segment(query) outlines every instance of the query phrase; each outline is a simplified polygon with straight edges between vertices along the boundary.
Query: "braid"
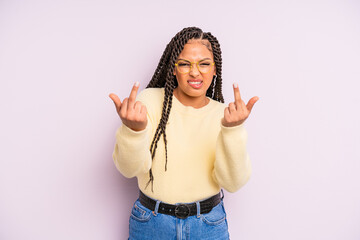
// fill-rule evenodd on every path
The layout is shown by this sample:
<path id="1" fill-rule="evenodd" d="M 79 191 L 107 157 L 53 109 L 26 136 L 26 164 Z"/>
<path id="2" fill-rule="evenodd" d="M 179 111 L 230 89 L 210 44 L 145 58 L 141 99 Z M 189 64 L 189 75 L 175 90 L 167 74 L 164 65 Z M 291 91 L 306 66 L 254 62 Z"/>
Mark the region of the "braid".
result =
<path id="1" fill-rule="evenodd" d="M 213 81 L 210 86 L 207 92 L 207 96 L 211 97 L 213 99 L 222 103 L 224 103 L 224 99 L 222 93 L 222 58 L 221 54 L 222 54 L 219 42 L 218 41 L 209 31 L 208 33 L 204 33 L 204 39 L 207 39 L 210 43 L 212 47 L 212 51 L 213 53 L 216 70 L 217 75 L 216 82 Z"/>
<path id="2" fill-rule="evenodd" d="M 165 146 L 165 171 L 167 171 L 167 161 L 168 163 L 167 149 L 166 126 L 168 121 L 172 105 L 173 93 L 178 84 L 176 78 L 173 74 L 177 58 L 183 50 L 185 44 L 191 39 L 207 39 L 210 43 L 212 47 L 208 49 L 213 52 L 217 76 L 216 81 L 213 80 L 206 94 L 206 96 L 223 103 L 224 101 L 221 87 L 222 83 L 221 70 L 222 62 L 220 46 L 216 38 L 210 33 L 204 33 L 200 28 L 194 27 L 185 28 L 176 34 L 167 45 L 161 57 L 157 67 L 149 83 L 146 88 L 160 88 L 164 87 L 164 97 L 161 117 L 153 138 L 150 149 L 152 159 L 154 159 L 158 143 L 162 135 Z M 154 178 L 151 167 L 149 171 L 149 180 L 146 185 L 146 189 L 151 182 L 153 192 L 153 184 Z"/>

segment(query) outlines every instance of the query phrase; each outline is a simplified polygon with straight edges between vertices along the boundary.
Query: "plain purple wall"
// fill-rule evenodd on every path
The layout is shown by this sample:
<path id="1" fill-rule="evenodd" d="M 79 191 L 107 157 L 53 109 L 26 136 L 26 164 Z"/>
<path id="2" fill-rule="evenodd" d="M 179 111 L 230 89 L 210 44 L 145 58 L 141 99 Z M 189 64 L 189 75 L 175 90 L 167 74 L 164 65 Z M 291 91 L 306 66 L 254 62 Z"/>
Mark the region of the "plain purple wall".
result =
<path id="1" fill-rule="evenodd" d="M 359 127 L 360 79 L 360 1 L 309 1 L 185 1 L 47 1 L 43 0 L 25 1 L 1 0 L 0 5 L 0 105 L 1 112 L 0 191 L 0 240 L 36 239 L 41 240 L 79 239 L 98 240 L 127 239 L 130 209 L 138 194 L 136 179 L 125 179 L 115 168 L 112 158 L 116 130 L 121 124 L 108 94 L 114 91 L 123 98 L 127 96 L 134 81 L 140 81 L 142 90 L 150 79 L 165 47 L 175 33 L 187 26 L 198 26 L 213 33 L 220 41 L 223 52 L 223 89 L 226 102 L 233 101 L 232 82 L 239 83 L 242 96 L 246 101 L 257 94 L 260 98 L 246 124 L 249 136 L 248 147 L 253 167 L 252 177 L 244 187 L 234 194 L 225 193 L 225 204 L 228 212 L 229 228 L 232 239 L 255 240 L 298 240 L 308 239 L 321 240 L 360 240 L 360 131 Z"/>

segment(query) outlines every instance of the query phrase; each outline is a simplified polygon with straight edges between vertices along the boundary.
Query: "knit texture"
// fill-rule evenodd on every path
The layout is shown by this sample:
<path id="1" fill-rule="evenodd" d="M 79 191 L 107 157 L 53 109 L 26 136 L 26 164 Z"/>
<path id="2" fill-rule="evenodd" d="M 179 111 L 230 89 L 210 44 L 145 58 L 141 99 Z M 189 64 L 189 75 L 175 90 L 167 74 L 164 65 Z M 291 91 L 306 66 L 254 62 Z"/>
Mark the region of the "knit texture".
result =
<path id="1" fill-rule="evenodd" d="M 137 97 L 137 101 L 141 101 L 146 106 L 148 114 L 148 123 L 146 129 L 137 132 L 132 130 L 123 124 L 116 132 L 116 142 L 113 154 L 113 160 L 118 170 L 127 178 L 137 177 L 140 190 L 150 197 L 170 204 L 195 202 L 209 197 L 218 193 L 221 187 L 230 192 L 234 192 L 240 189 L 248 180 L 252 171 L 249 157 L 246 149 L 247 133 L 243 125 L 232 127 L 224 127 L 221 123 L 226 105 L 211 99 L 207 105 L 197 109 L 190 106 L 185 106 L 174 96 L 168 123 L 166 130 L 168 147 L 168 156 L 167 171 L 165 171 L 165 154 L 164 143 L 162 139 L 158 142 L 155 158 L 151 160 L 150 145 L 160 119 L 164 94 L 164 88 L 149 88 L 142 91 Z M 150 186 L 144 188 L 149 181 L 149 168 L 152 168 L 154 179 L 153 193 Z"/>

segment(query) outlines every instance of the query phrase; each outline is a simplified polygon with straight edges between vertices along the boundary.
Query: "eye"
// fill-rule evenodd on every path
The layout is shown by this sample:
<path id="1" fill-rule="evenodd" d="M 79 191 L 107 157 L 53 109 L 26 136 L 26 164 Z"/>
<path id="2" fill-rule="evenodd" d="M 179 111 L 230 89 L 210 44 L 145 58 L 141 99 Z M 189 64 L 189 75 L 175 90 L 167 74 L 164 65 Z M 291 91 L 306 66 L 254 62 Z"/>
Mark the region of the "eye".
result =
<path id="1" fill-rule="evenodd" d="M 201 66 L 209 66 L 212 64 L 209 62 L 202 62 L 198 64 Z"/>
<path id="2" fill-rule="evenodd" d="M 178 65 L 180 67 L 190 67 L 190 64 L 185 62 L 179 62 Z"/>

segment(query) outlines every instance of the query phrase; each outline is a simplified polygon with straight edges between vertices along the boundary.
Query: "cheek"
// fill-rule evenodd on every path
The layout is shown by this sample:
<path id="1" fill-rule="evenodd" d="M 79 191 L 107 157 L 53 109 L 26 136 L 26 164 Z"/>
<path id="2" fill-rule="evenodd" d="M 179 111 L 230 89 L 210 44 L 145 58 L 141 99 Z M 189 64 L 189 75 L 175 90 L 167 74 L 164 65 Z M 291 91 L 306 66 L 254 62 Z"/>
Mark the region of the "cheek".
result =
<path id="1" fill-rule="evenodd" d="M 187 78 L 186 75 L 182 74 L 176 74 L 176 79 L 179 85 L 180 84 L 185 84 L 183 83 L 187 82 Z"/>
<path id="2" fill-rule="evenodd" d="M 206 79 L 210 80 L 208 81 L 212 81 L 212 80 L 214 77 L 216 73 L 215 74 L 215 70 L 213 70 L 209 72 L 205 75 L 207 76 L 203 76 L 207 78 Z"/>
<path id="3" fill-rule="evenodd" d="M 214 75 L 214 73 L 210 73 L 205 77 L 209 80 L 207 81 L 211 83 L 213 79 Z"/>

